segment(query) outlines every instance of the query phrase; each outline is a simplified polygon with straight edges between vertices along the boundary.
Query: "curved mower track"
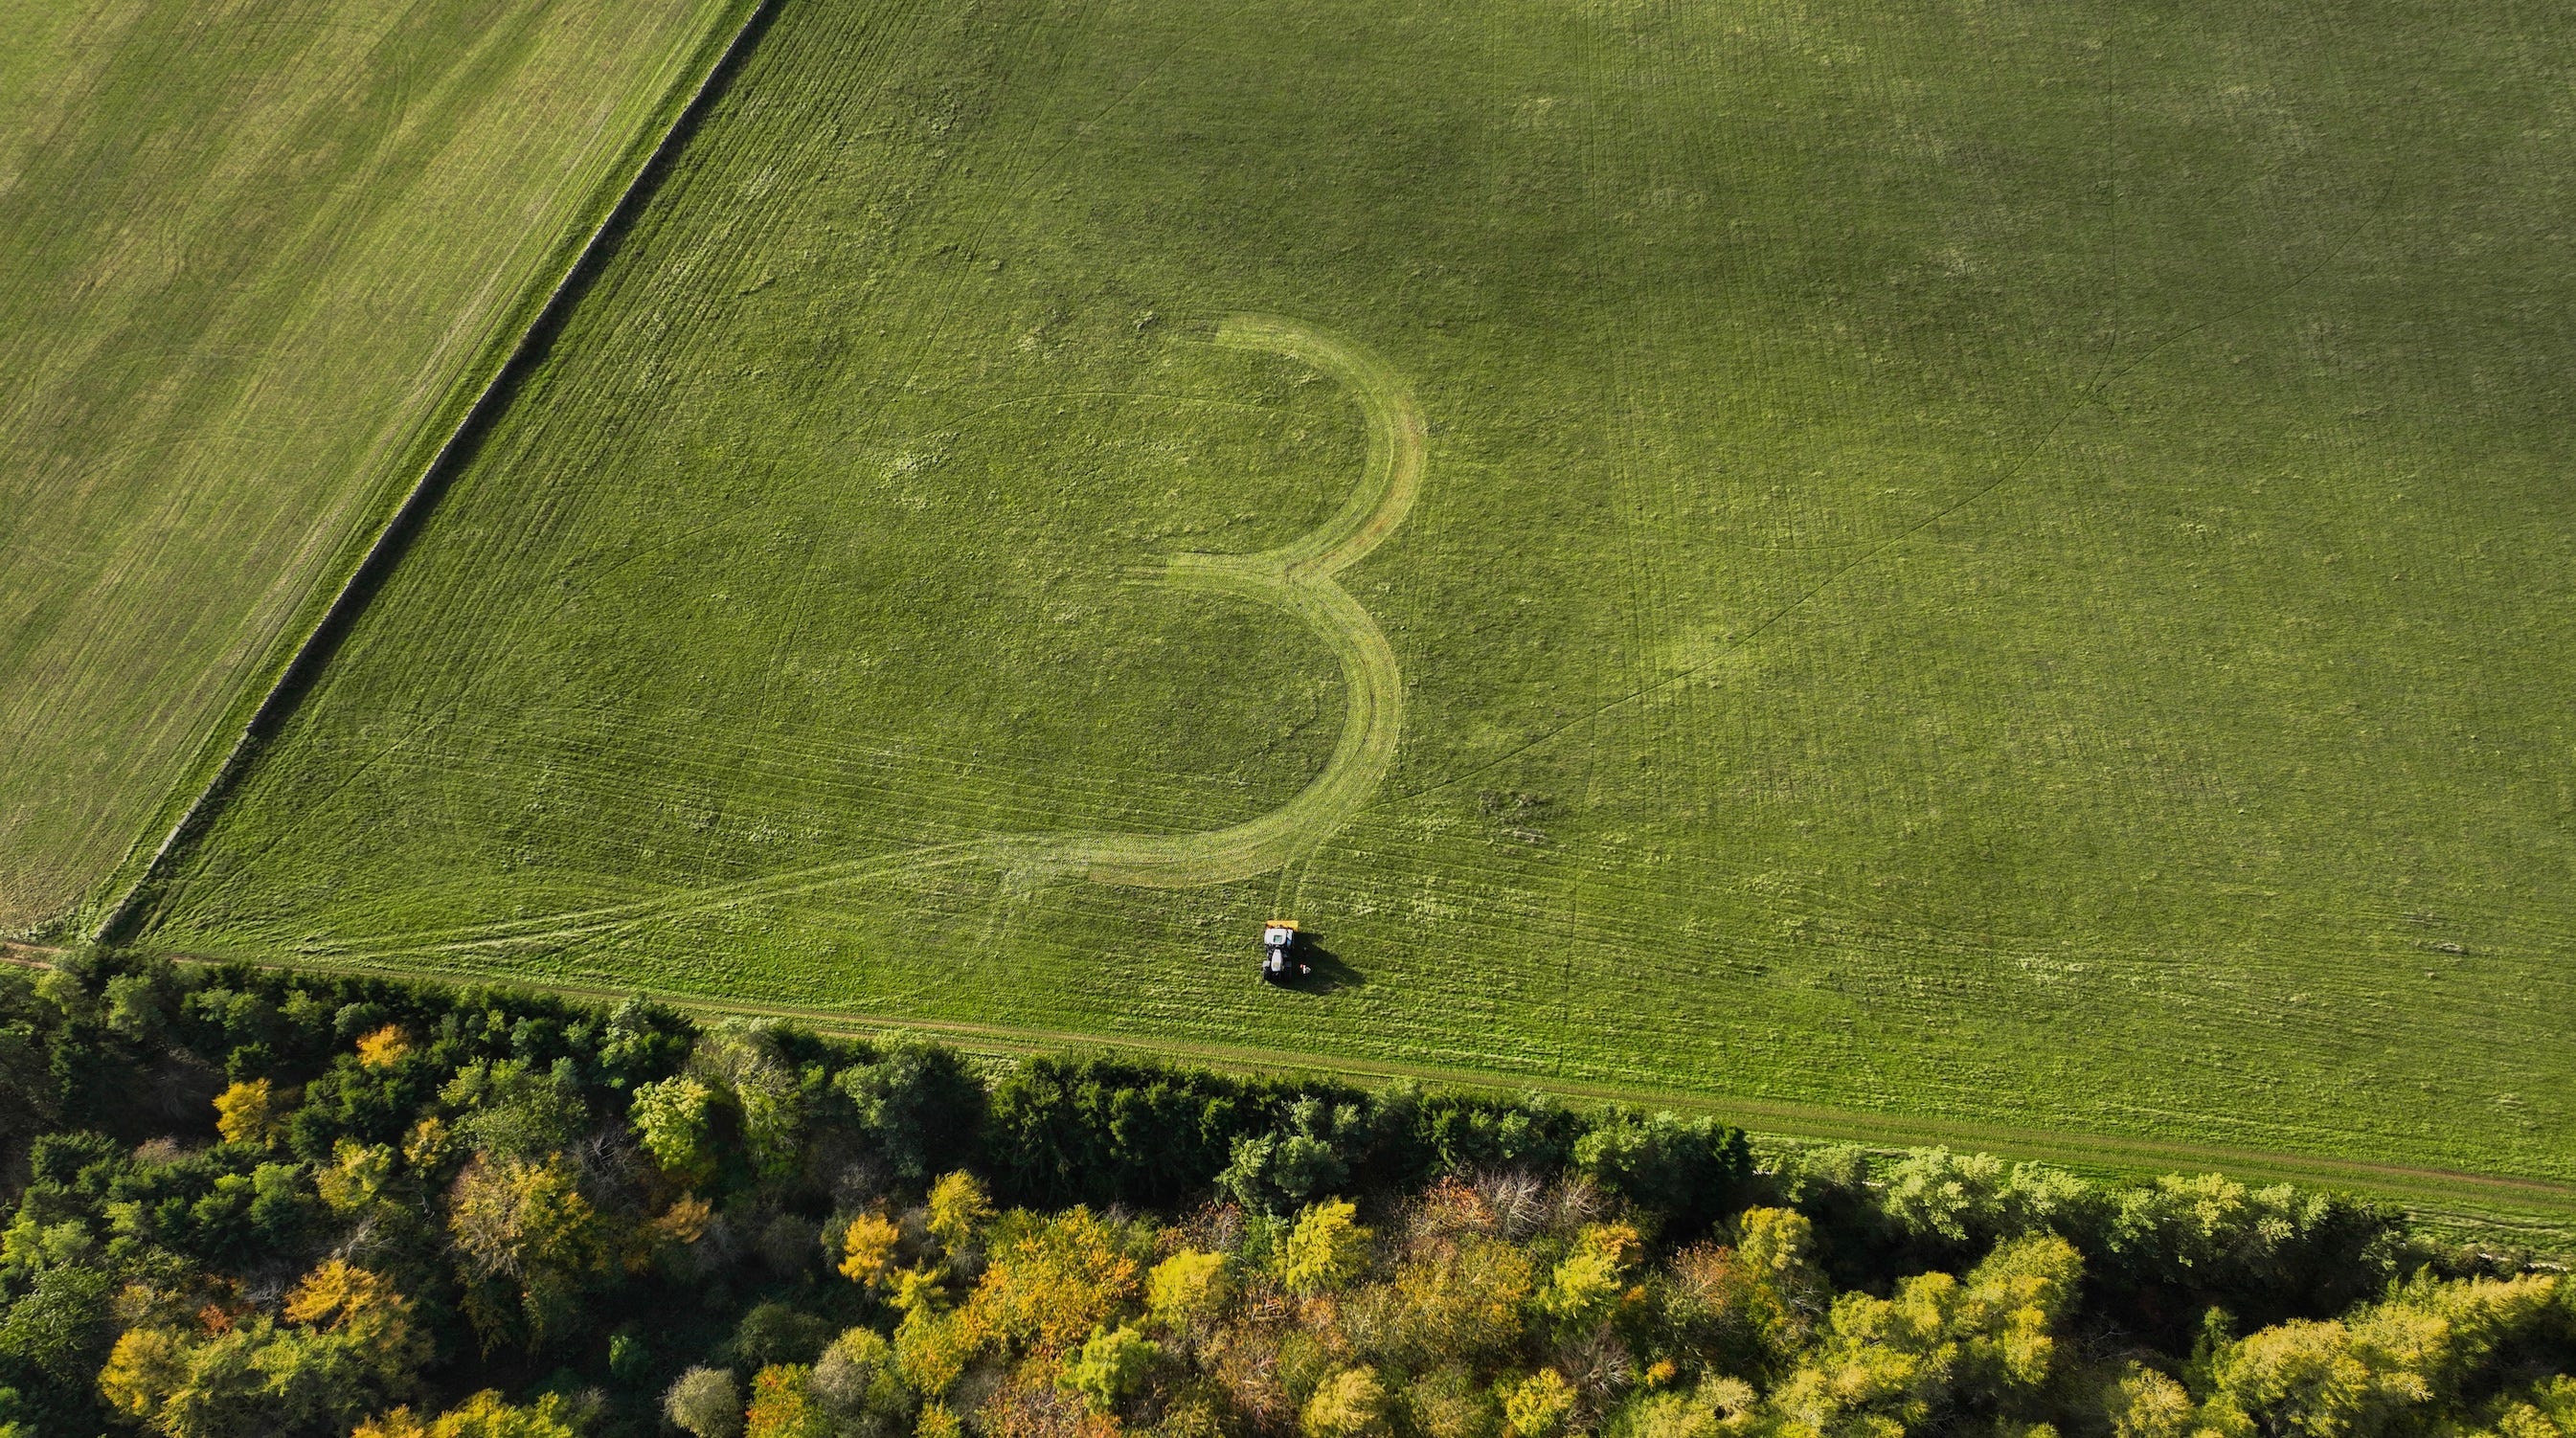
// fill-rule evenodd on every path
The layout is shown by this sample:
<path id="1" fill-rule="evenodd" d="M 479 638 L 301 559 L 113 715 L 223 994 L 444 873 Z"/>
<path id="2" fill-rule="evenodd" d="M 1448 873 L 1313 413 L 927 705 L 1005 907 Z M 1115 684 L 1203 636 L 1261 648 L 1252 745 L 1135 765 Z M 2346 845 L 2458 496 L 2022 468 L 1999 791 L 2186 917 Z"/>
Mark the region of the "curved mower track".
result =
<path id="1" fill-rule="evenodd" d="M 315 944 L 314 953 L 356 958 L 446 952 L 585 937 L 639 923 L 795 896 L 858 881 L 929 869 L 973 865 L 997 868 L 1021 884 L 1078 877 L 1116 886 L 1183 888 L 1229 882 L 1277 870 L 1331 837 L 1374 796 L 1390 769 L 1402 729 L 1402 679 L 1395 654 L 1374 618 L 1332 577 L 1369 554 L 1403 522 L 1419 492 L 1426 463 L 1427 425 L 1406 381 L 1381 359 L 1356 343 L 1296 320 L 1242 313 L 1221 320 L 1212 339 L 1217 346 L 1278 354 L 1310 365 L 1341 382 L 1361 405 L 1368 428 L 1364 474 L 1340 508 L 1320 528 L 1281 548 L 1245 555 L 1183 553 L 1147 578 L 1174 588 L 1236 595 L 1269 605 L 1301 620 L 1334 651 L 1347 695 L 1344 730 L 1324 767 L 1285 806 L 1224 829 L 1170 836 L 1081 831 L 1005 836 L 934 845 L 803 868 L 625 903 L 440 931 Z"/>
<path id="2" fill-rule="evenodd" d="M 1406 382 L 1378 357 L 1353 343 L 1296 320 L 1239 314 L 1220 323 L 1216 345 L 1275 353 L 1302 361 L 1342 382 L 1361 404 L 1368 423 L 1368 453 L 1363 478 L 1328 522 L 1289 546 L 1250 555 L 1183 554 L 1172 557 L 1160 580 L 1175 587 L 1242 595 L 1298 617 L 1331 647 L 1342 669 L 1348 705 L 1342 735 L 1323 769 L 1286 806 L 1222 830 L 1169 836 L 1075 833 L 995 841 L 996 853 L 1015 872 L 1041 875 L 1070 870 L 1102 883 L 1173 888 L 1222 883 L 1270 872 L 1331 837 L 1377 791 L 1392 763 L 1401 732 L 1401 677 L 1395 654 L 1372 616 L 1331 578 L 1372 551 L 1404 520 L 1419 491 L 1426 460 L 1426 424 Z"/>

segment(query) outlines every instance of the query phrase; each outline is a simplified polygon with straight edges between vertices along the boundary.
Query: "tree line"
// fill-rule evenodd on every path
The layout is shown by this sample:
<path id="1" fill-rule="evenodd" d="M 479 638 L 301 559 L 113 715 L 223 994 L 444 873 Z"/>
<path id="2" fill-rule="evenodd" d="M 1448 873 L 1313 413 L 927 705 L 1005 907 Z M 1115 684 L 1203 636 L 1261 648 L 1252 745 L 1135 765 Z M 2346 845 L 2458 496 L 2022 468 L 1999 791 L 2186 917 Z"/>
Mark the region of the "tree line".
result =
<path id="1" fill-rule="evenodd" d="M 784 1438 L 1220 1438 L 1893 1438 L 1913 1431 L 2032 1438 L 2360 1438 L 2403 1433 L 2576 1438 L 2576 1289 L 2542 1264 L 2427 1244 L 2393 1210 L 2346 1196 L 2196 1176 L 2114 1185 L 1982 1155 L 1814 1150 L 1758 1165 L 1743 1132 L 1708 1118 L 1315 1080 L 1247 1078 L 1095 1054 L 987 1066 L 931 1042 L 841 1040 L 772 1021 L 700 1024 L 666 1007 L 243 967 L 205 968 L 98 950 L 0 979 L 0 1438 L 88 1434 Z"/>

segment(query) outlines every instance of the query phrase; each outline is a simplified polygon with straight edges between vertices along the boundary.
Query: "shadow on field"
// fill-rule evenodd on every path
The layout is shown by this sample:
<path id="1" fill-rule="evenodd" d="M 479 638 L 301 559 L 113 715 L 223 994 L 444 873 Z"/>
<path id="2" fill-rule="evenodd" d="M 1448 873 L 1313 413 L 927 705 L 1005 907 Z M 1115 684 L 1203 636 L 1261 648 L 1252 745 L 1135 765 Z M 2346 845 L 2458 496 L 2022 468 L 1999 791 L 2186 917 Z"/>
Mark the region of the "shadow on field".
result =
<path id="1" fill-rule="evenodd" d="M 1299 935 L 1295 956 L 1309 966 L 1310 972 L 1305 976 L 1278 986 L 1293 992 L 1321 994 L 1366 986 L 1366 978 L 1326 946 L 1322 935 L 1309 931 Z"/>

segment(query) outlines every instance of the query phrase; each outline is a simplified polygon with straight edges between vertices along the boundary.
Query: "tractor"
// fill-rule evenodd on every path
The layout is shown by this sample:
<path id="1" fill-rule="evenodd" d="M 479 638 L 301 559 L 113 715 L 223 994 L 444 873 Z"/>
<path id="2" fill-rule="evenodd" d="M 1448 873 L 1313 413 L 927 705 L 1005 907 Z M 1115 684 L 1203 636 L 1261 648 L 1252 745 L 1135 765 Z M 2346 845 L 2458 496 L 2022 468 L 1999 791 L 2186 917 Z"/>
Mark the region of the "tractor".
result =
<path id="1" fill-rule="evenodd" d="M 1295 921 L 1273 920 L 1264 926 L 1261 938 L 1264 955 L 1260 970 L 1262 981 L 1275 985 L 1284 985 L 1309 976 L 1310 966 L 1298 952 L 1299 931 Z"/>

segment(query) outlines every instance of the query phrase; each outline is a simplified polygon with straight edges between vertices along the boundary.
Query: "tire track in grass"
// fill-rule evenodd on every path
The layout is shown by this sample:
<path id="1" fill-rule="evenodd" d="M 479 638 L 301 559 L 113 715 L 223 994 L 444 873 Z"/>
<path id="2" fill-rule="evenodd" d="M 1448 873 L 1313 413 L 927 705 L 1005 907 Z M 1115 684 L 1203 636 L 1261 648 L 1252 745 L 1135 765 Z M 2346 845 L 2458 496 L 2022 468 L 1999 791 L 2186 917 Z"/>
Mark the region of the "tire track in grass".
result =
<path id="1" fill-rule="evenodd" d="M 1140 581 L 1252 599 L 1300 619 L 1331 649 L 1342 667 L 1347 705 L 1343 733 L 1324 767 L 1287 805 L 1225 829 L 1172 835 L 1138 835 L 1095 831 L 1007 836 L 920 847 L 594 909 L 425 933 L 389 935 L 319 948 L 355 958 L 379 958 L 581 938 L 650 921 L 795 896 L 869 879 L 972 864 L 1000 870 L 1016 885 L 1079 878 L 1110 885 L 1180 889 L 1230 882 L 1282 869 L 1332 836 L 1373 798 L 1391 767 L 1401 734 L 1403 676 L 1379 624 L 1333 577 L 1368 555 L 1403 523 L 1419 494 L 1427 457 L 1427 425 L 1407 382 L 1378 356 L 1352 341 L 1296 320 L 1239 313 L 1218 323 L 1211 342 L 1220 347 L 1278 354 L 1308 364 L 1341 382 L 1362 408 L 1370 438 L 1362 477 L 1338 511 L 1318 529 L 1286 546 L 1248 555 L 1183 553 Z"/>

